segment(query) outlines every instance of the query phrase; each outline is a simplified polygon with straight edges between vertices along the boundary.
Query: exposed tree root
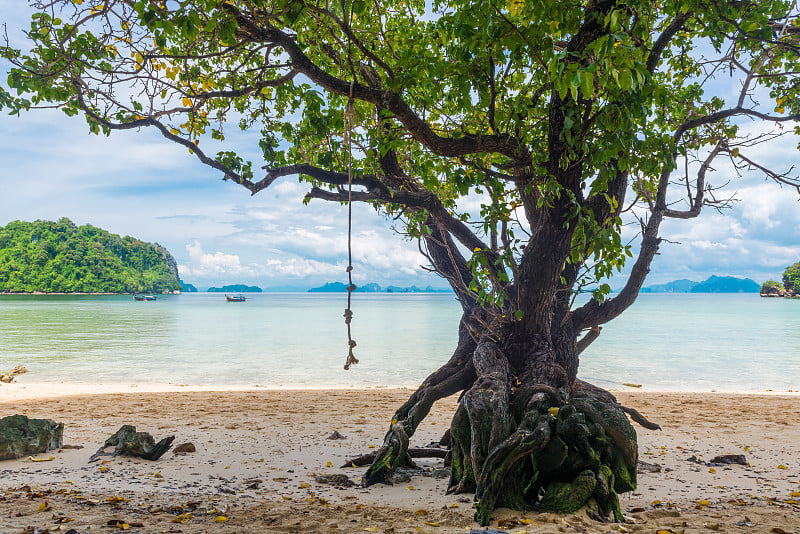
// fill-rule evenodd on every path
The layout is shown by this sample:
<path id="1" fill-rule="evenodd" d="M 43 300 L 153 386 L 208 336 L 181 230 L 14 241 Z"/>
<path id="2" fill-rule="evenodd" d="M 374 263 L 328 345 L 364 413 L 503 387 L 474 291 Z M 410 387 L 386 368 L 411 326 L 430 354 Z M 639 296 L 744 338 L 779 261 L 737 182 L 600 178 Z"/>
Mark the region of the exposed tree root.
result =
<path id="1" fill-rule="evenodd" d="M 407 441 L 434 401 L 457 391 L 458 386 L 464 389 L 449 432 L 451 476 L 447 493 L 475 493 L 476 522 L 487 526 L 496 507 L 571 513 L 585 506 L 598 518 L 622 521 L 618 495 L 636 488 L 637 445 L 636 434 L 626 415 L 647 428 L 660 429 L 633 409 L 622 406 L 611 393 L 580 380 L 574 380 L 571 387 L 553 386 L 562 383 L 561 377 L 550 362 L 525 368 L 518 374 L 500 347 L 486 336 L 472 347 L 471 365 L 453 366 L 455 358 L 426 381 L 398 411 L 381 449 L 352 461 L 356 466 L 372 462 L 364 481 L 366 485 L 378 482 L 390 483 L 393 469 L 410 463 L 412 457 L 442 457 L 447 451 L 440 449 L 409 449 Z M 537 372 L 552 379 L 534 380 Z"/>
<path id="2" fill-rule="evenodd" d="M 409 457 L 412 459 L 419 458 L 445 458 L 449 452 L 448 449 L 428 447 L 422 448 L 408 448 L 407 452 Z M 378 455 L 378 452 L 372 452 L 346 461 L 342 468 L 353 467 L 362 467 L 372 464 Z"/>

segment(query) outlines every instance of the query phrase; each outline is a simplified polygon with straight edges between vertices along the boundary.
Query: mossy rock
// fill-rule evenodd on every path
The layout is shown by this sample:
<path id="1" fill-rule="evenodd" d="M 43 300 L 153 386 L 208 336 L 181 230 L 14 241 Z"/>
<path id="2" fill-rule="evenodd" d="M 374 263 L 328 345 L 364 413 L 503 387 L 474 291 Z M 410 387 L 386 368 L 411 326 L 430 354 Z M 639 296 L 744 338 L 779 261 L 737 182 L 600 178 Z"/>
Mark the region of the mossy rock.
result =
<path id="1" fill-rule="evenodd" d="M 48 419 L 31 419 L 23 415 L 12 415 L 0 419 L 0 460 L 15 459 L 34 454 L 42 453 L 63 446 L 63 423 L 57 423 Z"/>
<path id="2" fill-rule="evenodd" d="M 574 513 L 584 506 L 595 491 L 597 484 L 597 480 L 595 474 L 590 470 L 585 470 L 578 475 L 572 482 L 555 482 L 550 484 L 547 489 L 538 506 L 539 510 L 544 512 L 567 513 Z"/>

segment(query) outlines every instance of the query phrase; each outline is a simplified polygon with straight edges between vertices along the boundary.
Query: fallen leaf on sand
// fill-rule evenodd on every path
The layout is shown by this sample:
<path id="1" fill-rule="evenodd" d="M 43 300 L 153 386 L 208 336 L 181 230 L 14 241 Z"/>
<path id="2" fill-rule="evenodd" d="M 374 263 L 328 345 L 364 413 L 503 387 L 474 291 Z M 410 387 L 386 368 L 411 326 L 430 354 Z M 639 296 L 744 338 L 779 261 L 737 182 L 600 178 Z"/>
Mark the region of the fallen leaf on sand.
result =
<path id="1" fill-rule="evenodd" d="M 51 456 L 48 458 L 33 458 L 32 456 L 28 456 L 27 460 L 29 461 L 36 462 L 42 462 L 55 460 L 55 456 Z"/>
<path id="2" fill-rule="evenodd" d="M 379 532 L 379 527 L 375 526 L 371 527 L 367 527 L 363 528 L 363 531 L 370 532 Z"/>
<path id="3" fill-rule="evenodd" d="M 49 503 L 45 501 L 46 502 L 42 502 L 38 508 L 38 512 L 42 512 L 46 511 L 50 509 L 50 507 Z"/>
<path id="4" fill-rule="evenodd" d="M 776 467 L 779 469 L 788 469 L 786 465 L 781 464 Z"/>
<path id="5" fill-rule="evenodd" d="M 221 516 L 218 516 L 212 521 L 217 522 L 223 522 L 227 521 L 227 517 L 225 516 L 219 515 Z"/>

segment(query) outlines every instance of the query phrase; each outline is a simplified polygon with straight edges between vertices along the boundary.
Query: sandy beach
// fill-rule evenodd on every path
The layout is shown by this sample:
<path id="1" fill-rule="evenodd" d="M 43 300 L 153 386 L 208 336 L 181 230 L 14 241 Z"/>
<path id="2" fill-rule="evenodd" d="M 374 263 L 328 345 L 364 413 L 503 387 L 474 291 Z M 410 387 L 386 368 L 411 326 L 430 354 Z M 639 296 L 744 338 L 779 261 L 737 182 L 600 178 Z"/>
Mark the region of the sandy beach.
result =
<path id="1" fill-rule="evenodd" d="M 18 413 L 65 422 L 64 447 L 32 458 L 0 462 L 0 534 L 63 532 L 93 533 L 121 531 L 194 533 L 319 532 L 454 533 L 480 529 L 472 520 L 471 495 L 446 495 L 441 460 L 419 461 L 426 471 L 394 486 L 344 487 L 321 483 L 320 475 L 343 474 L 357 484 L 364 469 L 340 467 L 349 459 L 379 447 L 393 412 L 412 392 L 406 389 L 272 390 L 246 389 L 211 390 L 195 387 L 34 385 L 23 382 L 0 385 L 0 416 Z M 624 404 L 632 406 L 663 427 L 663 432 L 638 428 L 640 460 L 660 467 L 660 472 L 640 472 L 638 490 L 621 498 L 627 524 L 602 524 L 580 514 L 566 516 L 497 510 L 490 528 L 515 532 L 660 532 L 664 533 L 735 532 L 800 532 L 800 396 L 790 394 L 668 393 L 625 391 L 615 393 Z M 175 445 L 192 441 L 197 451 L 182 455 L 170 451 L 156 462 L 119 457 L 88 463 L 90 455 L 123 424 L 131 424 L 160 438 L 175 434 Z M 420 447 L 437 440 L 449 425 L 456 397 L 439 402 L 411 441 Z M 744 454 L 750 465 L 708 466 L 708 461 L 721 454 Z M 346 439 L 327 439 L 336 430 Z"/>

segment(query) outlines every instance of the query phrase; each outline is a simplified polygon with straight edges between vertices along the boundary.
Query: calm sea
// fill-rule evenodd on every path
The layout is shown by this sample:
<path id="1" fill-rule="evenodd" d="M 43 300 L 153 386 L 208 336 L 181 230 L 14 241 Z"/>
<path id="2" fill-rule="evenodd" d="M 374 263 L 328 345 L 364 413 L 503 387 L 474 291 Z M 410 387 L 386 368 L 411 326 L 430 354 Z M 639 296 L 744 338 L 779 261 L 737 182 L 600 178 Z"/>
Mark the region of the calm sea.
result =
<path id="1" fill-rule="evenodd" d="M 346 332 L 342 316 L 345 300 L 344 294 L 250 294 L 246 303 L 227 303 L 222 294 L 199 293 L 159 297 L 156 302 L 136 302 L 129 296 L 0 296 L 0 372 L 24 364 L 30 372 L 18 380 L 36 382 L 150 383 L 291 386 L 384 386 L 415 385 L 449 358 L 455 344 L 459 307 L 451 294 L 355 294 L 353 331 L 360 363 L 346 372 L 342 368 L 346 355 Z M 644 294 L 622 317 L 604 327 L 602 335 L 582 356 L 579 376 L 608 388 L 631 382 L 655 390 L 800 390 L 800 300 L 762 299 L 758 295 Z"/>

